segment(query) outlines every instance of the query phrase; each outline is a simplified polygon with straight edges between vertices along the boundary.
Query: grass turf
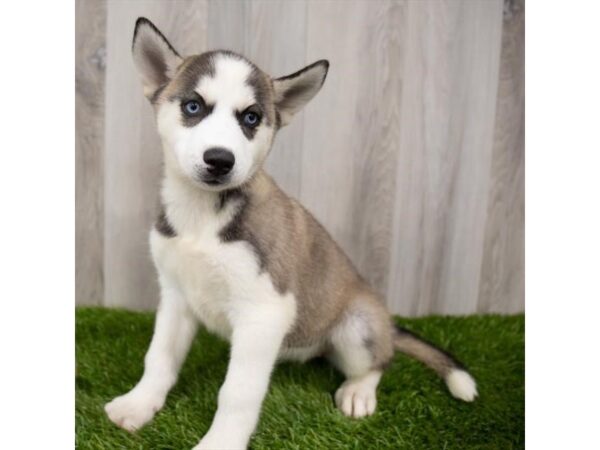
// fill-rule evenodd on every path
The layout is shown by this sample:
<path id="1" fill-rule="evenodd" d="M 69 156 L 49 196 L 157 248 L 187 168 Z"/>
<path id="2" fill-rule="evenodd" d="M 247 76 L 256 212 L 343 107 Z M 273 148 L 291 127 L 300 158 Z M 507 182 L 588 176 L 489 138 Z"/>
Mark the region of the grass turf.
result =
<path id="1" fill-rule="evenodd" d="M 250 449 L 506 449 L 524 448 L 524 316 L 433 317 L 401 320 L 402 324 L 452 352 L 467 365 L 477 380 L 480 396 L 473 404 L 467 404 L 454 399 L 448 393 L 443 382 L 434 373 L 415 361 L 398 353 L 379 384 L 377 412 L 371 417 L 357 420 L 346 418 L 334 407 L 332 395 L 343 380 L 342 376 L 321 359 L 306 364 L 282 363 L 275 369 L 257 430 L 250 443 Z M 201 330 L 198 334 L 181 374 L 163 409 L 151 423 L 134 435 L 115 427 L 105 416 L 103 405 L 112 398 L 129 390 L 140 377 L 143 367 L 143 358 L 152 334 L 154 314 L 92 308 L 79 308 L 76 312 L 76 448 L 81 449 L 183 449 L 194 447 L 208 428 L 216 408 L 217 393 L 226 371 L 229 345 Z"/>

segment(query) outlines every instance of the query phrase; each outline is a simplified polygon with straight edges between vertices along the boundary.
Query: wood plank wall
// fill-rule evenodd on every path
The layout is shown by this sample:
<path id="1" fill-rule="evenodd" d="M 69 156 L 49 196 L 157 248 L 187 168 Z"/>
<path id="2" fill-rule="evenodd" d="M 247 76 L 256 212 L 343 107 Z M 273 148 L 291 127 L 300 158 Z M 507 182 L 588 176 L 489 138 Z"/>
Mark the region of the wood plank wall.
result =
<path id="1" fill-rule="evenodd" d="M 104 263 L 103 259 L 104 229 L 104 120 L 106 36 L 106 3 L 102 1 L 77 1 L 75 5 L 76 19 L 76 146 L 76 292 L 76 304 L 102 305 L 104 299 Z"/>
<path id="2" fill-rule="evenodd" d="M 523 311 L 524 302 L 524 0 L 334 0 L 329 1 L 215 0 L 76 0 L 76 109 L 77 304 L 98 304 L 148 310 L 157 306 L 157 286 L 147 244 L 147 231 L 155 218 L 162 156 L 150 105 L 145 101 L 129 50 L 135 19 L 142 14 L 154 22 L 183 55 L 222 47 L 243 53 L 274 76 L 286 75 L 322 57 L 332 64 L 324 88 L 291 125 L 280 132 L 267 163 L 268 170 L 289 194 L 300 199 L 331 232 L 361 271 L 385 297 L 393 312 L 408 315 Z"/>

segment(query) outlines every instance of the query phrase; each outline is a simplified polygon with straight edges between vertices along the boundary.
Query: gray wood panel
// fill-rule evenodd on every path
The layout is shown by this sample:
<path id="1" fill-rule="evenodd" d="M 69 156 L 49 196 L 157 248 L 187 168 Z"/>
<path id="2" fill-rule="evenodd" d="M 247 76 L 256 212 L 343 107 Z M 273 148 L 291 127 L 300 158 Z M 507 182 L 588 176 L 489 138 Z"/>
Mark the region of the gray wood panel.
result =
<path id="1" fill-rule="evenodd" d="M 308 3 L 307 53 L 309 62 L 328 57 L 331 65 L 327 80 L 321 92 L 305 110 L 305 120 L 301 200 L 327 228 L 347 252 L 363 275 L 381 292 L 385 292 L 389 273 L 391 229 L 395 184 L 395 165 L 397 149 L 400 138 L 400 101 L 402 93 L 402 73 L 396 69 L 401 66 L 404 54 L 403 36 L 406 28 L 407 2 L 388 1 L 368 2 L 329 1 Z M 340 38 L 341 30 L 353 30 Z"/>
<path id="2" fill-rule="evenodd" d="M 425 1 L 409 3 L 408 25 L 405 37 L 408 50 L 402 67 L 404 78 L 401 112 L 402 131 L 398 149 L 390 282 L 388 288 L 388 301 L 394 311 L 408 315 L 423 314 L 434 311 L 441 313 L 468 313 L 476 310 L 480 275 L 495 114 L 502 19 L 502 0 L 481 2 L 456 1 L 452 2 Z"/>
<path id="3" fill-rule="evenodd" d="M 240 53 L 245 53 L 246 41 L 246 33 L 249 2 L 234 0 L 210 0 L 208 7 L 208 26 L 207 49 L 220 49 L 231 50 Z"/>
<path id="4" fill-rule="evenodd" d="M 155 273 L 150 257 L 147 239 L 149 230 L 156 216 L 162 163 L 162 153 L 150 104 L 143 96 L 140 82 L 131 57 L 131 42 L 134 23 L 138 16 L 146 16 L 161 28 L 169 37 L 173 45 L 183 54 L 201 51 L 206 46 L 207 32 L 206 26 L 207 4 L 203 1 L 121 1 L 113 0 L 108 2 L 107 47 L 105 162 L 105 202 L 105 250 L 104 259 L 105 281 L 105 304 L 111 306 L 123 306 L 139 309 L 154 308 L 158 300 L 158 290 Z"/>
<path id="5" fill-rule="evenodd" d="M 150 309 L 156 306 L 158 291 L 146 237 L 156 214 L 162 155 L 150 105 L 145 99 L 129 52 L 134 22 L 140 14 L 153 20 L 183 55 L 222 47 L 241 52 L 274 76 L 287 75 L 321 58 L 330 59 L 330 73 L 321 93 L 278 135 L 266 167 L 288 194 L 299 198 L 329 230 L 369 281 L 381 292 L 394 312 L 411 316 L 431 313 L 518 312 L 524 307 L 523 221 L 524 157 L 524 0 L 508 1 L 503 22 L 503 0 L 472 1 L 404 0 L 248 1 L 226 0 L 110 0 L 106 3 L 77 0 L 77 302 Z M 102 66 L 102 46 L 107 48 L 106 71 Z"/>
<path id="6" fill-rule="evenodd" d="M 523 70 L 525 62 L 525 7 L 524 0 L 515 0 L 507 3 L 504 18 L 501 60 L 499 80 L 489 196 L 478 310 L 482 312 L 518 312 L 523 310 L 525 282 L 524 278 L 525 270 L 524 240 L 525 236 L 524 170 L 525 106 L 525 75 Z"/>
<path id="7" fill-rule="evenodd" d="M 102 304 L 104 297 L 103 270 L 104 216 L 103 188 L 104 182 L 104 88 L 106 43 L 106 2 L 102 0 L 94 1 L 77 0 L 75 4 L 76 23 L 75 80 L 76 116 L 75 120 L 76 140 L 75 156 L 76 168 L 76 237 L 76 298 L 78 304 L 93 305 Z"/>
<path id="8" fill-rule="evenodd" d="M 287 75 L 299 70 L 311 61 L 306 61 L 306 3 L 298 1 L 284 2 L 275 2 L 265 0 L 249 3 L 247 22 L 245 54 L 260 67 L 275 77 Z M 273 148 L 266 162 L 266 169 L 287 193 L 297 198 L 300 196 L 302 167 L 302 159 L 304 126 L 303 113 L 299 113 L 291 124 L 281 130 L 276 138 Z"/>

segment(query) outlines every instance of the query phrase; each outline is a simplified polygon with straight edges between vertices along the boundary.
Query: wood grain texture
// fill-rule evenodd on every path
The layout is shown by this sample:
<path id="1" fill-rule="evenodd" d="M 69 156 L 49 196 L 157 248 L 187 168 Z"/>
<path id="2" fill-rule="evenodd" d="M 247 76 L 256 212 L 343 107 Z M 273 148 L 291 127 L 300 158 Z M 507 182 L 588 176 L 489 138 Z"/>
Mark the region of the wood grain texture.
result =
<path id="1" fill-rule="evenodd" d="M 330 71 L 322 92 L 306 109 L 305 120 L 301 200 L 325 226 L 347 252 L 362 274 L 381 292 L 386 290 L 390 253 L 391 228 L 395 183 L 395 163 L 400 134 L 400 101 L 402 93 L 402 73 L 397 70 L 403 59 L 403 35 L 406 25 L 406 3 L 392 1 L 364 2 L 331 1 L 308 3 L 307 55 L 310 61 L 325 57 L 330 59 Z M 341 38 L 340 30 L 353 30 Z"/>
<path id="2" fill-rule="evenodd" d="M 404 81 L 401 111 L 402 129 L 398 152 L 390 282 L 388 288 L 388 301 L 394 311 L 408 315 L 419 315 L 434 311 L 441 313 L 467 313 L 475 311 L 477 306 L 490 170 L 498 79 L 502 17 L 502 0 L 481 2 L 458 1 L 452 2 L 426 1 L 408 3 L 408 26 L 405 38 L 408 49 L 403 63 Z"/>
<path id="3" fill-rule="evenodd" d="M 131 43 L 134 23 L 138 16 L 146 16 L 162 30 L 181 54 L 194 53 L 206 48 L 207 30 L 206 26 L 207 6 L 205 1 L 115 1 L 109 1 L 107 31 L 106 125 L 105 143 L 106 147 L 105 182 L 105 245 L 104 249 L 105 285 L 105 304 L 111 306 L 124 306 L 136 309 L 150 309 L 156 306 L 158 299 L 158 289 L 155 272 L 149 255 L 148 232 L 156 217 L 162 166 L 162 152 L 150 103 L 143 97 L 140 81 L 131 57 Z"/>
<path id="4" fill-rule="evenodd" d="M 306 61 L 306 3 L 297 1 L 285 2 L 274 2 L 266 0 L 251 2 L 247 10 L 247 21 L 245 54 L 263 70 L 275 77 L 287 75 L 299 70 L 311 61 Z M 265 165 L 267 170 L 288 194 L 296 198 L 300 197 L 304 124 L 303 115 L 301 111 L 288 126 L 280 130 Z"/>
<path id="5" fill-rule="evenodd" d="M 525 109 L 525 7 L 524 0 L 514 0 L 506 3 L 504 18 L 500 72 L 490 184 L 478 309 L 481 312 L 497 312 L 510 313 L 524 311 L 525 272 L 524 243 L 525 232 L 524 171 Z"/>
<path id="6" fill-rule="evenodd" d="M 84 304 L 103 298 L 106 305 L 142 309 L 154 309 L 159 296 L 146 236 L 156 214 L 162 155 L 150 105 L 145 99 L 129 52 L 135 19 L 142 14 L 152 20 L 183 55 L 218 48 L 240 51 L 273 76 L 286 75 L 321 58 L 331 62 L 329 76 L 320 94 L 278 135 L 266 167 L 287 193 L 300 199 L 328 229 L 375 288 L 386 296 L 392 312 L 408 315 L 436 313 L 511 312 L 523 310 L 524 182 L 524 0 L 427 0 L 327 1 L 151 0 L 92 2 L 78 0 L 77 6 L 77 303 Z M 106 71 L 102 69 L 102 46 L 107 48 Z"/>
<path id="7" fill-rule="evenodd" d="M 76 72 L 75 76 L 76 100 L 76 117 L 75 121 L 76 139 L 75 158 L 76 166 L 76 299 L 79 305 L 94 305 L 101 304 L 104 298 L 103 269 L 103 253 L 104 231 L 103 225 L 104 209 L 103 193 L 104 177 L 104 98 L 106 19 L 106 2 L 102 0 L 94 1 L 77 0 L 75 4 L 76 24 Z"/>
<path id="8" fill-rule="evenodd" d="M 214 50 L 219 49 L 230 50 L 244 55 L 246 47 L 246 33 L 249 2 L 236 0 L 210 0 L 208 7 L 208 22 L 207 49 Z"/>

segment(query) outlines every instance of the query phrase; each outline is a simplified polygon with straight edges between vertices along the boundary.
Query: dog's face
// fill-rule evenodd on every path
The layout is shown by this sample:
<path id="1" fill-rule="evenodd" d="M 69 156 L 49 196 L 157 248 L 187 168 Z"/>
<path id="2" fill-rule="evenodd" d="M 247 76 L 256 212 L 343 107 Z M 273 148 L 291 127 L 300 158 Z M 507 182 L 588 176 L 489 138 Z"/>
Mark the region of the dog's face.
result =
<path id="1" fill-rule="evenodd" d="M 320 61 L 286 77 L 273 79 L 242 56 L 226 51 L 215 51 L 185 58 L 180 57 L 166 39 L 148 20 L 142 18 L 137 20 L 133 42 L 133 57 L 144 84 L 144 93 L 154 105 L 158 129 L 165 153 L 165 163 L 205 190 L 221 190 L 239 186 L 252 177 L 264 161 L 272 145 L 276 131 L 287 123 L 322 87 L 328 68 L 328 61 Z"/>

